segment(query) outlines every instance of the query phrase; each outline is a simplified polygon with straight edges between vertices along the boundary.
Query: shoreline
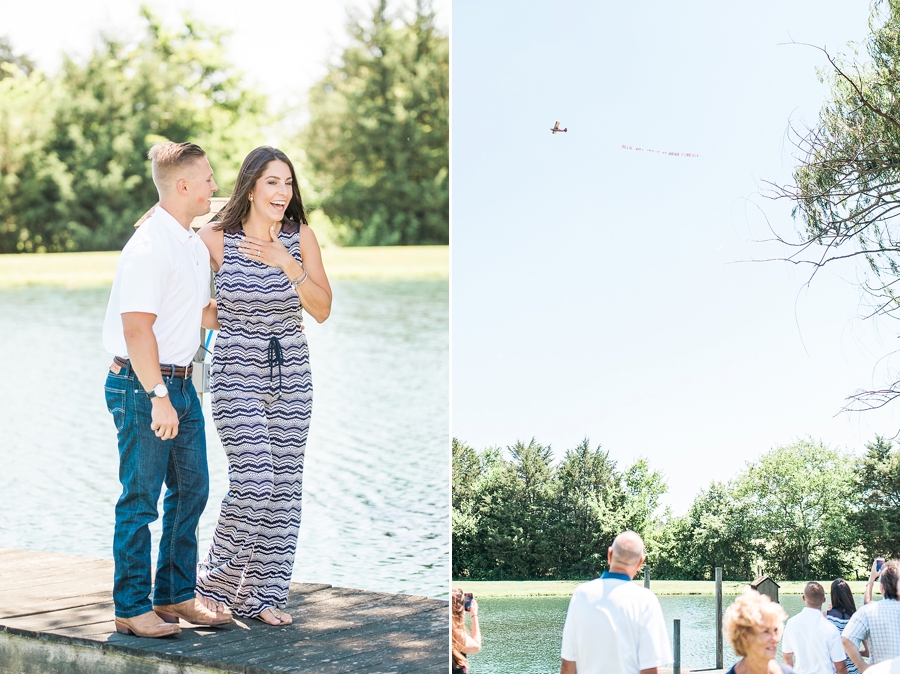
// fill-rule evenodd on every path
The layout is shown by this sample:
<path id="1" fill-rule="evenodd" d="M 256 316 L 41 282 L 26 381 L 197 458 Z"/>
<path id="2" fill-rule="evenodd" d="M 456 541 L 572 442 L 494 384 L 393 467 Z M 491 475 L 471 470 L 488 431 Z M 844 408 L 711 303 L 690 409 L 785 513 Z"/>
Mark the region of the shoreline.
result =
<path id="1" fill-rule="evenodd" d="M 322 249 L 322 257 L 329 280 L 432 280 L 449 279 L 449 246 L 424 246 L 338 247 L 330 246 Z M 120 251 L 95 252 L 8 254 L 0 254 L 0 291 L 34 287 L 58 287 L 74 289 L 111 287 Z"/>
<path id="2" fill-rule="evenodd" d="M 479 581 L 463 579 L 453 579 L 451 587 L 474 593 L 476 598 L 559 597 L 569 597 L 576 586 L 588 581 L 584 580 L 564 581 Z M 650 588 L 656 595 L 683 596 L 715 596 L 715 581 L 687 581 L 651 580 Z M 779 583 L 779 595 L 801 595 L 805 586 L 808 581 L 784 581 Z M 723 595 L 739 595 L 751 581 L 723 581 Z M 866 580 L 858 581 L 848 581 L 853 595 L 862 595 L 865 590 Z M 828 596 L 831 583 L 834 579 L 816 581 L 823 585 Z M 635 584 L 643 586 L 643 581 L 636 579 Z M 878 593 L 876 584 L 876 598 Z"/>

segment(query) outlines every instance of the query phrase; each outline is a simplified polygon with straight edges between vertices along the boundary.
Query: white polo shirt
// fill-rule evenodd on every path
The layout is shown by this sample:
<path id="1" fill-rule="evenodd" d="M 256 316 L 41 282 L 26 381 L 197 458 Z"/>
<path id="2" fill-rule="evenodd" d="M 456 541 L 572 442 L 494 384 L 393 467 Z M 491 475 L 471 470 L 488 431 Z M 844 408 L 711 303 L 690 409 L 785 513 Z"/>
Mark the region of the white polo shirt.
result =
<path id="1" fill-rule="evenodd" d="M 846 656 L 838 629 L 827 620 L 819 609 L 804 607 L 801 612 L 788 620 L 783 633 L 782 653 L 793 653 L 794 662 L 793 667 L 796 674 L 833 674 L 836 670 L 833 663 L 845 661 Z"/>
<path id="2" fill-rule="evenodd" d="M 579 585 L 575 590 L 569 605 L 563 632 L 561 655 L 563 659 L 575 662 L 578 674 L 637 674 L 643 669 L 669 665 L 672 661 L 669 639 L 659 601 L 651 591 L 634 583 L 624 575 L 606 573 L 601 578 Z"/>
<path id="3" fill-rule="evenodd" d="M 103 328 L 104 348 L 113 355 L 128 358 L 121 317 L 125 312 L 142 312 L 156 315 L 153 331 L 157 339 L 160 363 L 182 366 L 189 364 L 199 347 L 202 311 L 210 303 L 210 258 L 207 248 L 196 233 L 183 227 L 175 218 L 158 205 L 154 212 L 135 232 L 125 246 L 118 261 Z"/>

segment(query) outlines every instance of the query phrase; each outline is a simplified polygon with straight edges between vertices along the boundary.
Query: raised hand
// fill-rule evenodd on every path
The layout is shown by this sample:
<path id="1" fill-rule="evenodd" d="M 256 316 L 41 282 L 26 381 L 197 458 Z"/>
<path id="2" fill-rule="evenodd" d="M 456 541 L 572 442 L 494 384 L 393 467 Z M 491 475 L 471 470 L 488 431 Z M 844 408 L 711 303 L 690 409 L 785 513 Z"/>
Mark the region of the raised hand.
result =
<path id="1" fill-rule="evenodd" d="M 271 241 L 245 236 L 238 245 L 238 249 L 247 259 L 255 260 L 264 264 L 285 270 L 289 264 L 297 264 L 295 259 L 280 241 L 273 225 L 270 229 Z"/>

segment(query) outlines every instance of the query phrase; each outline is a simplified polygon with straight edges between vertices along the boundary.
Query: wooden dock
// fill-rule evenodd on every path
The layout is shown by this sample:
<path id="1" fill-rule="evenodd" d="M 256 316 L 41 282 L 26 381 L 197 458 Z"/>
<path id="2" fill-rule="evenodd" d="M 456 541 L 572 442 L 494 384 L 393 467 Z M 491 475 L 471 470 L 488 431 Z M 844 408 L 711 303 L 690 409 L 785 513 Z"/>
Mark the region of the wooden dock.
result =
<path id="1" fill-rule="evenodd" d="M 190 627 L 182 621 L 182 632 L 179 636 L 157 639 L 141 638 L 115 633 L 112 597 L 113 562 L 60 554 L 0 548 L 0 673 L 5 674 L 211 674 L 215 673 L 264 674 L 289 672 L 325 674 L 361 673 L 447 673 L 449 658 L 449 615 L 448 602 L 419 596 L 378 593 L 319 584 L 292 584 L 287 609 L 295 619 L 292 625 L 272 627 L 255 620 L 237 619 L 234 624 L 223 628 Z"/>

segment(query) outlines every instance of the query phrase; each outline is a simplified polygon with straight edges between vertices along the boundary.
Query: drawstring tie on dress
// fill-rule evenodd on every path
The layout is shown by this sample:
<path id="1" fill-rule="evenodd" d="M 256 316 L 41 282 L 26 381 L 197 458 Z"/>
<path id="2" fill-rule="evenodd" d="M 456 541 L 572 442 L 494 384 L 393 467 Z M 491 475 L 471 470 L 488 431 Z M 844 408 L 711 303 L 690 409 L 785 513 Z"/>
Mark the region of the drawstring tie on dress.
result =
<path id="1" fill-rule="evenodd" d="M 269 341 L 267 358 L 270 369 L 270 386 L 274 378 L 274 369 L 277 364 L 278 368 L 279 380 L 278 389 L 280 393 L 282 385 L 282 372 L 281 368 L 284 363 L 281 345 L 277 338 L 278 337 L 272 336 Z"/>

